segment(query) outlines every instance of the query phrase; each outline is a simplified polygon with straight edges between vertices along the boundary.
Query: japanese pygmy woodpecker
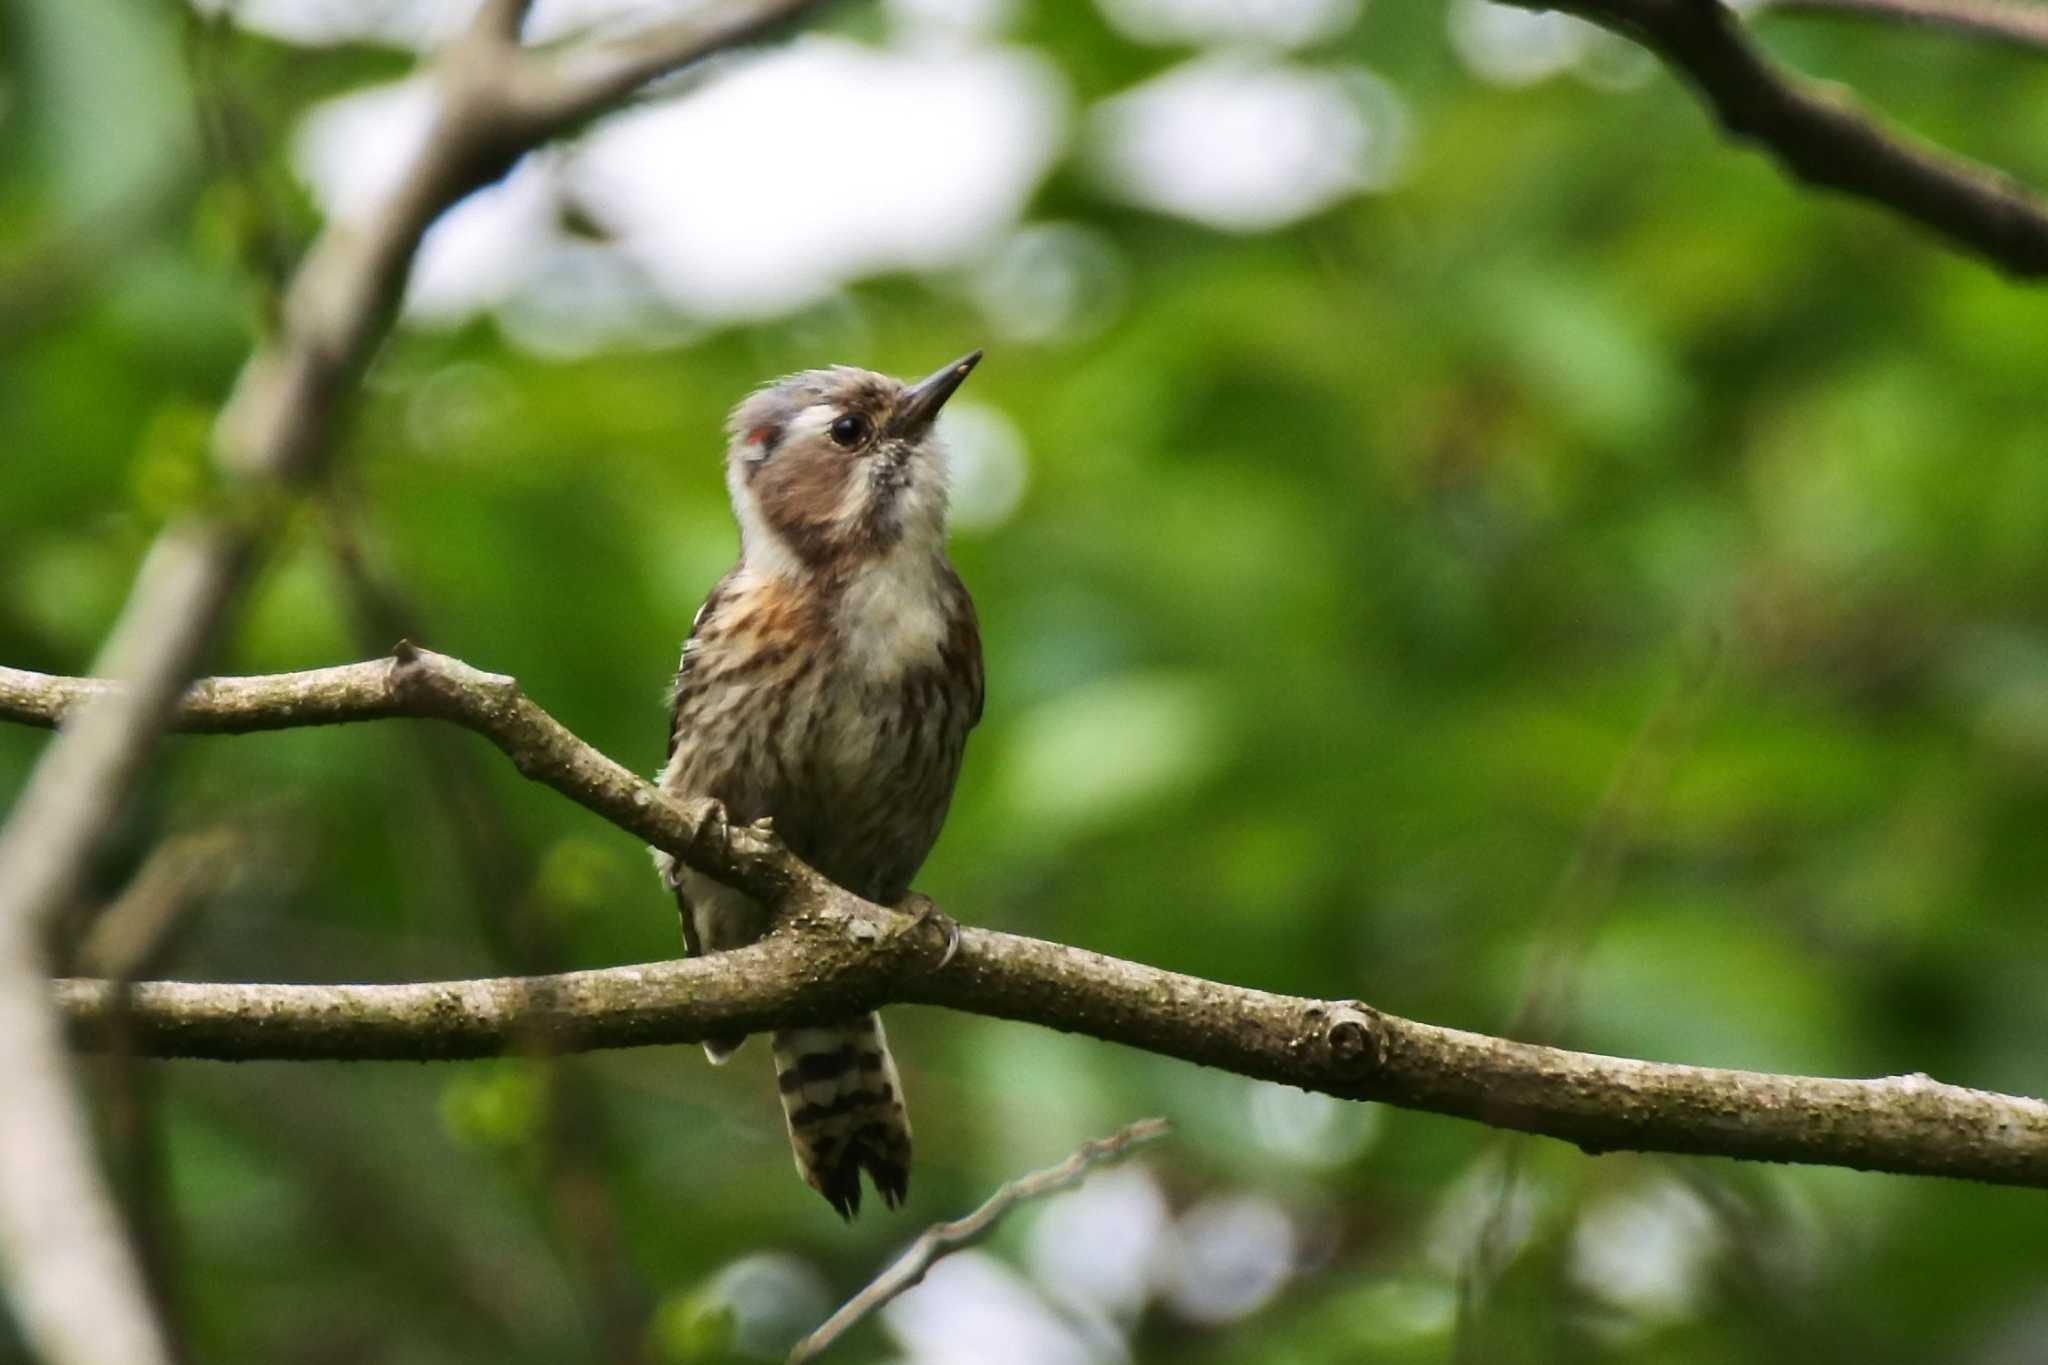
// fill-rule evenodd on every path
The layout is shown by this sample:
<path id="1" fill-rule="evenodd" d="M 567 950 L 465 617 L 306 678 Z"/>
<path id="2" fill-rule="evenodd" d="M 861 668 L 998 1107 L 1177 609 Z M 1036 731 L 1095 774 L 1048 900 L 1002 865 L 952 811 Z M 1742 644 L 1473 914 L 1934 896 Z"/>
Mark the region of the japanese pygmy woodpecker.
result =
<path id="1" fill-rule="evenodd" d="M 740 534 L 740 561 L 716 584 L 696 614 L 675 679 L 663 788 L 678 795 L 716 798 L 736 825 L 768 818 L 787 847 L 833 882 L 875 903 L 900 904 L 943 825 L 969 732 L 983 711 L 983 670 L 974 605 L 944 553 L 948 474 L 933 428 L 937 413 L 981 358 L 978 350 L 913 384 L 845 366 L 801 372 L 767 384 L 742 401 L 729 418 L 725 476 Z M 847 1219 L 858 1211 L 863 1168 L 892 1208 L 906 1195 L 912 1142 L 901 1084 L 877 1015 L 777 1031 L 770 1042 L 797 1170 Z M 744 945 L 764 934 L 768 912 L 751 897 L 659 854 L 656 863 L 679 901 L 686 951 L 694 956 Z M 704 1044 L 713 1063 L 726 1061 L 745 1039 L 731 1036 Z"/>

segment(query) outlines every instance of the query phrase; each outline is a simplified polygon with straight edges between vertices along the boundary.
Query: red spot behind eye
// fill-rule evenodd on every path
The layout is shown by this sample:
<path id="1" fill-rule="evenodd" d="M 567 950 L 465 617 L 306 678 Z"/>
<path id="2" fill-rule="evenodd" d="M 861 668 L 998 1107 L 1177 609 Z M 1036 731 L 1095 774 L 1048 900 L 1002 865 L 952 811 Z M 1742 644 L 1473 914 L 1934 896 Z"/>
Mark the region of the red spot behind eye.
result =
<path id="1" fill-rule="evenodd" d="M 773 427 L 764 425 L 751 430 L 746 439 L 749 444 L 762 444 L 772 433 Z"/>

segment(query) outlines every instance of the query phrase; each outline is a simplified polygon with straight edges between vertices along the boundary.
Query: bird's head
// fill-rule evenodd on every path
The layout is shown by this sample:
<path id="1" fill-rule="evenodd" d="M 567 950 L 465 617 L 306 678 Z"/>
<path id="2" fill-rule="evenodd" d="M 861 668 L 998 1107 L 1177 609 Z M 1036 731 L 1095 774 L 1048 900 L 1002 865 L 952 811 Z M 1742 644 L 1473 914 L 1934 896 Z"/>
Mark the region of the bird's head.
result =
<path id="1" fill-rule="evenodd" d="M 982 356 L 978 349 L 914 384 L 850 366 L 804 371 L 769 383 L 742 400 L 728 421 L 727 481 L 742 535 L 742 556 L 757 570 L 783 576 L 887 554 L 901 546 L 937 550 L 943 542 L 947 497 L 945 460 L 933 432 L 934 418 Z"/>

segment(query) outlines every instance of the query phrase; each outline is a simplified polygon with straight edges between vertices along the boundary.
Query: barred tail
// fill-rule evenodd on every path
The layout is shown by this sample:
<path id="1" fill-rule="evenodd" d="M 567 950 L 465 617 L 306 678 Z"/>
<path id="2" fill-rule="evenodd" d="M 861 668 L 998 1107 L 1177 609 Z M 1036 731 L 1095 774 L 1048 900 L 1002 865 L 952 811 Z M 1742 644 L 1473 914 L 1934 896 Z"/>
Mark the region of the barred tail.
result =
<path id="1" fill-rule="evenodd" d="M 893 1208 L 906 1197 L 911 1157 L 911 1135 L 897 1070 L 877 1016 L 872 1014 L 838 1025 L 778 1030 L 771 1039 L 783 1107 L 799 1174 L 848 1221 L 858 1212 L 861 1196 L 860 1172 L 864 1167 L 887 1206 Z"/>

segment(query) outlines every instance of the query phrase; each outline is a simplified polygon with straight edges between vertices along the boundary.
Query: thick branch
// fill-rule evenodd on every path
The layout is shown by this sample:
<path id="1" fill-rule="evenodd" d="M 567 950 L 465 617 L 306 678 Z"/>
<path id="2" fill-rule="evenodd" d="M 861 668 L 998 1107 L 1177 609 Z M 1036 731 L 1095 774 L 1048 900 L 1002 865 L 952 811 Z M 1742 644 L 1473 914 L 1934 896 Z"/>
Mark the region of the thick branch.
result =
<path id="1" fill-rule="evenodd" d="M 954 961 L 940 967 L 945 945 L 917 921 L 838 894 L 763 943 L 708 957 L 540 977 L 393 985 L 257 985 L 157 982 L 131 988 L 123 1022 L 130 1046 L 147 1055 L 234 1060 L 437 1060 L 491 1056 L 535 1042 L 562 1052 L 676 1043 L 834 1018 L 892 1003 L 919 1003 L 1038 1024 L 1344 1098 L 1381 1101 L 1562 1139 L 1592 1150 L 1662 1151 L 1817 1164 L 2048 1187 L 2048 1103 L 1936 1083 L 1922 1075 L 1860 1080 L 1800 1077 L 1623 1059 L 1526 1044 L 1408 1020 L 1353 1002 L 1286 996 L 1190 977 L 1053 943 L 963 926 Z M 54 989 L 79 1038 L 90 1044 L 116 1007 L 117 989 L 101 981 L 63 980 Z"/>
<path id="2" fill-rule="evenodd" d="M 782 931 L 761 944 L 705 958 L 543 977 L 385 986 L 140 984 L 127 996 L 124 1024 L 130 1044 L 144 1054 L 212 1058 L 436 1059 L 487 1056 L 541 1039 L 559 1051 L 681 1042 L 837 1017 L 892 1003 L 920 1003 L 1038 1024 L 1341 1097 L 1385 1102 L 1559 1138 L 1593 1150 L 1633 1149 L 1810 1163 L 2048 1187 L 2048 1103 L 1941 1084 L 1920 1076 L 1863 1080 L 1798 1077 L 1613 1058 L 1527 1044 L 1401 1019 L 1356 1002 L 1290 997 L 1194 978 L 1053 943 L 968 927 L 951 961 L 933 924 L 867 903 L 832 885 L 752 828 L 728 828 L 711 802 L 678 803 L 576 739 L 505 679 L 428 652 L 404 649 L 392 660 L 276 677 L 212 680 L 195 688 L 176 717 L 181 726 L 215 733 L 405 715 L 443 718 L 483 733 L 525 772 L 644 840 L 784 908 Z M 94 684 L 0 669 L 0 717 L 50 724 Z M 81 1038 L 93 1039 L 115 1001 L 104 982 L 59 982 L 56 997 Z"/>
<path id="3" fill-rule="evenodd" d="M 1504 0 L 1523 8 L 1569 12 L 1653 51 L 1696 89 L 1729 135 L 1764 147 L 1793 178 L 1888 206 L 2015 275 L 2030 278 L 2048 275 L 2048 202 L 2005 174 L 1921 143 L 1872 119 L 1846 94 L 1801 78 L 1773 63 L 1744 32 L 1735 14 L 1716 0 Z"/>

